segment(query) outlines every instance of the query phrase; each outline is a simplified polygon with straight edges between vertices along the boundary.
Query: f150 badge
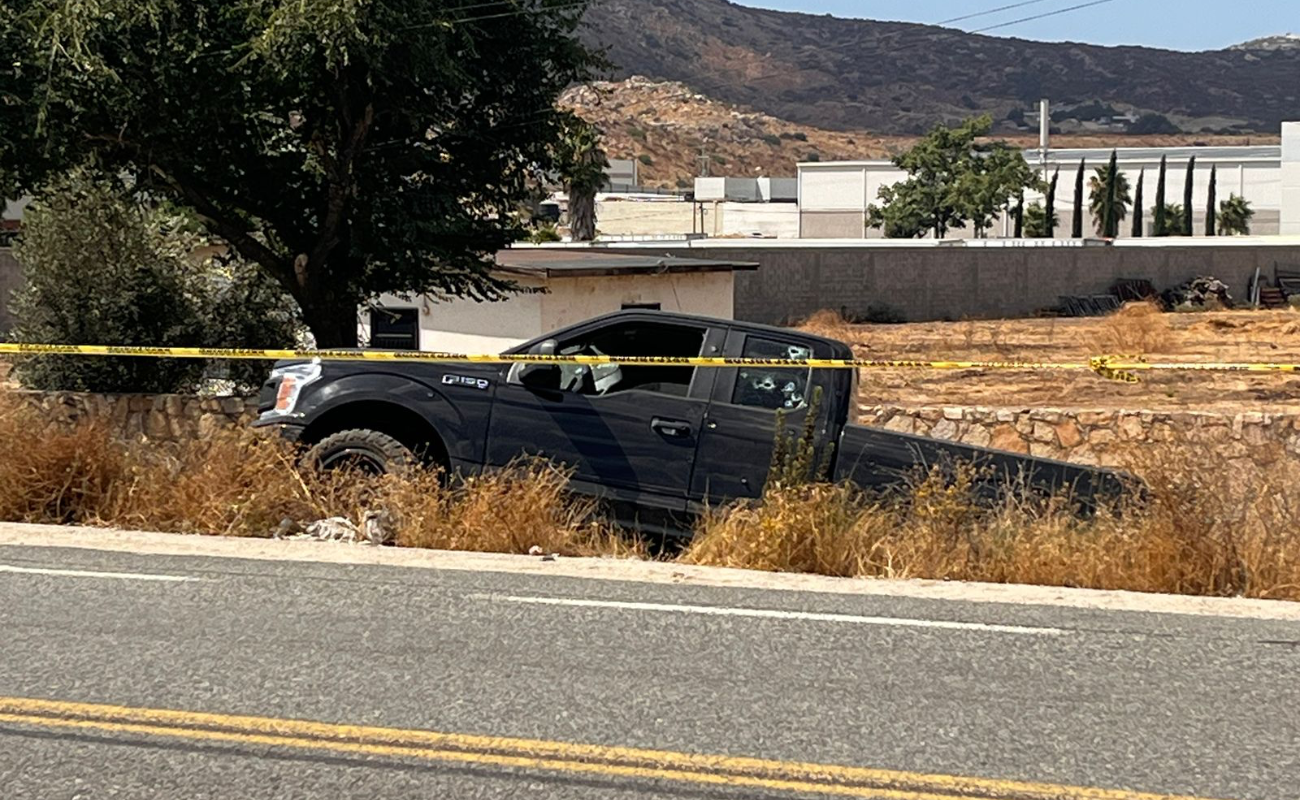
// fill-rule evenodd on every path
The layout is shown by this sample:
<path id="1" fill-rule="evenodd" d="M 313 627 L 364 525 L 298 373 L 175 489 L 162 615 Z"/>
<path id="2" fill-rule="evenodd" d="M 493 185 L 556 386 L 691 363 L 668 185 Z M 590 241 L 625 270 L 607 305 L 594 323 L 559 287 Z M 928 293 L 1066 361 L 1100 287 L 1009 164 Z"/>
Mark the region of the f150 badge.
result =
<path id="1" fill-rule="evenodd" d="M 488 389 L 491 382 L 485 379 L 453 375 L 444 375 L 441 381 L 443 385 L 452 385 L 465 386 L 482 390 Z"/>

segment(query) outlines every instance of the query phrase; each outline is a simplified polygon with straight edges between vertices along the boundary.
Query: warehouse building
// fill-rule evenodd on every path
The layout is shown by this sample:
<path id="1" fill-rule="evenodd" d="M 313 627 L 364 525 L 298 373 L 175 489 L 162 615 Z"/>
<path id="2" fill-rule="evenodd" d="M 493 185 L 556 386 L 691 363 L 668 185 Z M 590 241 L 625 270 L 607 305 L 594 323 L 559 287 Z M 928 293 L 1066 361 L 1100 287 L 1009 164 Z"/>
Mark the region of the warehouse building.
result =
<path id="1" fill-rule="evenodd" d="M 1212 169 L 1216 173 L 1217 198 L 1222 201 L 1234 193 L 1247 199 L 1255 213 L 1250 231 L 1255 235 L 1300 235 L 1300 123 L 1284 123 L 1282 145 L 1142 148 L 1118 148 L 1118 166 L 1133 188 L 1145 172 L 1144 206 L 1145 232 L 1150 235 L 1160 158 L 1168 159 L 1166 202 L 1182 204 L 1188 165 L 1195 156 L 1193 207 L 1195 232 L 1203 231 Z M 905 180 L 906 174 L 887 159 L 839 162 L 810 162 L 798 164 L 799 236 L 805 239 L 849 239 L 882 238 L 881 231 L 867 227 L 867 208 L 878 201 L 880 188 Z M 1074 184 L 1079 165 L 1083 162 L 1087 180 L 1110 161 L 1112 149 L 1025 150 L 1026 160 L 1047 180 L 1060 169 L 1055 207 L 1059 220 L 1057 236 L 1069 236 L 1074 206 Z M 997 220 L 988 235 L 994 237 L 1010 236 L 1014 229 L 1009 214 Z M 1097 226 L 1086 208 L 1087 189 L 1085 184 L 1085 230 L 1090 236 Z M 951 230 L 952 238 L 971 238 L 974 230 Z M 1043 200 L 1042 194 L 1028 193 L 1026 203 Z M 1120 236 L 1130 236 L 1130 224 L 1124 224 Z"/>

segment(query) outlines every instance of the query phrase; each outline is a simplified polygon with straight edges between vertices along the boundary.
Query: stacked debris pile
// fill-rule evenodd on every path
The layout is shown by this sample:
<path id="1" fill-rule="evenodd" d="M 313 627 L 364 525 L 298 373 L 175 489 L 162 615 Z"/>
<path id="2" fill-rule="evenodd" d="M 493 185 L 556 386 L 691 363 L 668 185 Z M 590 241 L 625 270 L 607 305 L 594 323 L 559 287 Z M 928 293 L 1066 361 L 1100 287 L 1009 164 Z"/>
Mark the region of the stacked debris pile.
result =
<path id="1" fill-rule="evenodd" d="M 1234 305 L 1226 284 L 1216 278 L 1206 276 L 1195 278 L 1176 287 L 1167 290 L 1160 296 L 1166 311 L 1191 311 L 1229 309 Z"/>

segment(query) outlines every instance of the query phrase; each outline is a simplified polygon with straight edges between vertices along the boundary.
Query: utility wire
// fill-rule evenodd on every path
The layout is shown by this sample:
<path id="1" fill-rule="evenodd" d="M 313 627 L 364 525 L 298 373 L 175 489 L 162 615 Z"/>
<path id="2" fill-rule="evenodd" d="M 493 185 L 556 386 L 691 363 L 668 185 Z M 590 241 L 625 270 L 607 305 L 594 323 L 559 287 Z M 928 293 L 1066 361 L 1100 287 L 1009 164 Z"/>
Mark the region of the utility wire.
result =
<path id="1" fill-rule="evenodd" d="M 809 68 L 796 67 L 777 70 L 741 79 L 705 85 L 697 89 L 689 87 L 685 90 L 669 96 L 665 99 L 675 99 L 695 94 L 706 94 L 718 89 L 747 84 L 797 72 L 807 72 Z M 1026 16 L 967 32 L 971 34 L 976 34 L 1017 25 L 1109 3 L 1116 0 L 1092 0 L 1088 2 L 1040 14 Z M 1025 0 L 940 21 L 931 25 L 941 26 L 1041 3 L 1047 0 Z M 502 130 L 531 125 L 541 121 L 557 111 L 553 106 L 529 112 L 513 122 L 492 128 L 492 130 Z M 922 40 L 891 48 L 879 49 L 867 55 L 874 57 L 891 56 L 925 45 L 926 41 Z M 861 44 L 863 39 L 819 48 L 820 51 L 836 50 Z M 898 32 L 884 36 L 896 38 L 903 34 Z M 577 7 L 585 3 L 579 2 L 571 5 Z M 568 5 L 549 9 L 568 8 Z M 525 13 L 534 13 L 537 9 Z"/>
<path id="2" fill-rule="evenodd" d="M 976 34 L 999 29 L 1012 25 L 1038 20 L 1113 2 L 1116 0 L 1092 0 L 1092 2 L 1087 2 L 1047 12 L 1009 22 L 1001 23 L 970 31 L 969 33 Z"/>

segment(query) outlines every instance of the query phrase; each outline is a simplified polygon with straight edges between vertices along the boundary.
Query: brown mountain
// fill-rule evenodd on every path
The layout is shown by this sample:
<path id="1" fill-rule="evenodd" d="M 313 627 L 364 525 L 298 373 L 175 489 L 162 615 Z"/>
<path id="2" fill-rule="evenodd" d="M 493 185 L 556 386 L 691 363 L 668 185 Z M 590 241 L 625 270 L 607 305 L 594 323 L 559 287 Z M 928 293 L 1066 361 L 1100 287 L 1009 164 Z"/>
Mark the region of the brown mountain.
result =
<path id="1" fill-rule="evenodd" d="M 1051 97 L 1060 112 L 1053 119 L 1064 131 L 1123 130 L 1145 114 L 1135 132 L 1277 132 L 1281 120 L 1296 117 L 1300 80 L 1300 50 L 1233 49 L 1193 53 L 1137 47 L 1109 47 L 1072 43 L 1049 43 L 972 34 L 934 26 L 848 19 L 747 8 L 722 0 L 595 0 L 586 17 L 586 41 L 605 47 L 621 78 L 636 75 L 681 82 L 696 92 L 798 123 L 833 129 L 866 129 L 886 134 L 915 134 L 939 122 L 952 122 L 979 112 L 991 112 L 1005 130 L 1028 130 L 1021 117 L 1042 97 Z M 1122 25 L 1120 5 L 1108 11 Z M 1068 30 L 1070 16 L 1060 16 L 1061 29 Z"/>
<path id="2" fill-rule="evenodd" d="M 692 186 L 692 178 L 702 172 L 701 157 L 707 158 L 711 174 L 733 176 L 795 176 L 798 161 L 880 158 L 893 155 L 915 144 L 916 136 L 883 136 L 865 131 L 828 130 L 814 125 L 798 124 L 700 94 L 681 83 L 656 81 L 636 76 L 623 81 L 577 86 L 566 92 L 559 102 L 601 128 L 606 148 L 612 157 L 639 159 L 642 184 L 667 188 Z M 1278 143 L 1279 135 L 1211 136 L 1186 134 L 1127 136 L 1105 133 L 1076 133 L 1053 137 L 1054 146 L 1091 148 L 1117 146 L 1240 145 Z M 1035 134 L 1002 133 L 998 137 L 1024 148 L 1037 145 Z"/>

